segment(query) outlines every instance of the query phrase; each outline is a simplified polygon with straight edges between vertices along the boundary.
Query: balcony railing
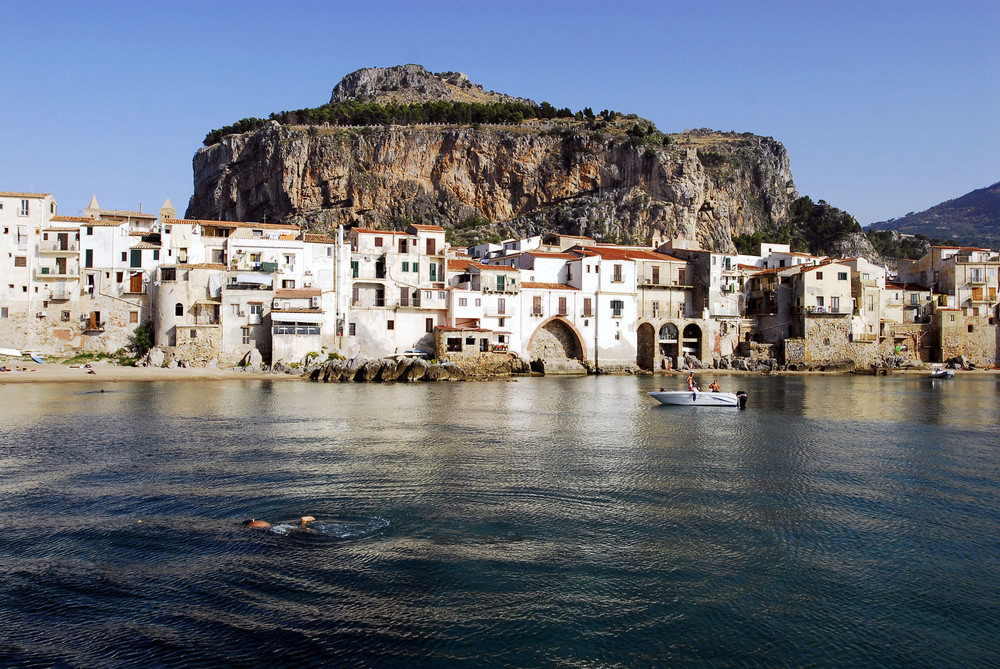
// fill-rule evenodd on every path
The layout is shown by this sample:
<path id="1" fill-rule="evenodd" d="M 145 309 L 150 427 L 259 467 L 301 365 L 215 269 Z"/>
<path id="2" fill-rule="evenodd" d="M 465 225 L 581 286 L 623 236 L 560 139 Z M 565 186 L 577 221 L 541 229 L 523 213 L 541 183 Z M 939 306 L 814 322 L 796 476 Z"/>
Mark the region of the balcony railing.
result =
<path id="1" fill-rule="evenodd" d="M 49 241 L 43 241 L 38 244 L 39 251 L 42 253 L 56 253 L 75 254 L 79 253 L 80 243 L 75 241 L 66 243 L 51 240 Z"/>
<path id="2" fill-rule="evenodd" d="M 45 267 L 34 269 L 34 279 L 37 281 L 46 281 L 54 279 L 79 277 L 80 273 L 79 268 L 65 268 L 61 269 L 57 267 Z"/>

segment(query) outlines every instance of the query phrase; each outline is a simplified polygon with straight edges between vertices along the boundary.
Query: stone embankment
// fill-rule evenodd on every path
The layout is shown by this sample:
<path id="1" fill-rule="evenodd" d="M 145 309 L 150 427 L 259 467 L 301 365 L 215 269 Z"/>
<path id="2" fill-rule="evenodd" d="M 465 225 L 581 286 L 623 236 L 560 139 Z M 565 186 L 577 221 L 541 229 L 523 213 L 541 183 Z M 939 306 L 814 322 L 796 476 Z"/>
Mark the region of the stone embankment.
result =
<path id="1" fill-rule="evenodd" d="M 460 365 L 454 362 L 431 363 L 422 359 L 413 357 L 369 359 L 360 354 L 349 360 L 334 359 L 318 364 L 307 365 L 305 374 L 310 380 L 328 382 L 405 382 L 428 381 L 458 381 L 524 375 L 530 371 L 527 364 L 516 356 L 506 356 L 506 364 L 486 367 L 474 365 Z"/>

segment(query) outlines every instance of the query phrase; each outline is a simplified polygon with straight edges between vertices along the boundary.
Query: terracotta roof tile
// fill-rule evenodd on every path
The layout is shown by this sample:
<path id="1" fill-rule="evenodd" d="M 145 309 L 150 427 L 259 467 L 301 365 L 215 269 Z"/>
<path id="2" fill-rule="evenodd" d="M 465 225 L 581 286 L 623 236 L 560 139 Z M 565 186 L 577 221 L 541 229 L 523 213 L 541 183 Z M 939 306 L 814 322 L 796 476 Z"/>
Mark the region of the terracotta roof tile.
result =
<path id="1" fill-rule="evenodd" d="M 310 243 L 314 243 L 335 244 L 337 240 L 327 235 L 304 233 L 303 236 L 303 241 Z"/>
<path id="2" fill-rule="evenodd" d="M 522 282 L 521 287 L 524 289 L 535 289 L 558 290 L 580 290 L 575 287 L 565 284 L 538 282 Z"/>
<path id="3" fill-rule="evenodd" d="M 11 197 L 33 199 L 41 199 L 49 196 L 51 194 L 45 193 L 12 192 L 0 191 L 0 197 Z"/>
<path id="4" fill-rule="evenodd" d="M 275 291 L 275 298 L 292 299 L 310 298 L 312 297 L 321 296 L 321 290 L 317 289 L 279 289 Z"/>
<path id="5" fill-rule="evenodd" d="M 82 223 L 94 220 L 87 217 L 69 216 L 65 216 L 59 215 L 51 217 L 50 221 L 57 222 L 71 222 Z"/>

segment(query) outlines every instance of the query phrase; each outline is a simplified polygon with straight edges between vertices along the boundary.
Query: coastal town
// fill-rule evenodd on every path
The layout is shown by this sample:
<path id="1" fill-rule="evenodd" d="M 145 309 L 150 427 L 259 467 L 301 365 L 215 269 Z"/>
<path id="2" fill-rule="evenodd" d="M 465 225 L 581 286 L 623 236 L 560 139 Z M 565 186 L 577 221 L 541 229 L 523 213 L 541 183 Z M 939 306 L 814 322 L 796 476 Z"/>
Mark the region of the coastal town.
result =
<path id="1" fill-rule="evenodd" d="M 300 366 L 307 358 L 420 356 L 476 367 L 516 357 L 542 372 L 664 370 L 692 366 L 749 369 L 764 363 L 792 369 L 859 368 L 953 361 L 980 368 L 997 365 L 998 252 L 983 248 L 932 246 L 921 259 L 900 261 L 893 270 L 864 258 L 831 258 L 792 252 L 787 244 L 761 244 L 757 256 L 703 249 L 694 240 L 653 238 L 646 246 L 613 245 L 578 236 L 531 237 L 465 247 L 450 246 L 443 226 L 413 224 L 403 231 L 355 227 L 317 235 L 292 224 L 180 219 L 168 198 L 158 212 L 101 209 L 95 195 L 81 216 L 62 216 L 52 194 L 0 191 L 0 346 L 45 356 L 111 352 L 132 346 L 137 328 L 146 328 L 162 358 L 155 363 L 226 367 L 249 364 Z"/>

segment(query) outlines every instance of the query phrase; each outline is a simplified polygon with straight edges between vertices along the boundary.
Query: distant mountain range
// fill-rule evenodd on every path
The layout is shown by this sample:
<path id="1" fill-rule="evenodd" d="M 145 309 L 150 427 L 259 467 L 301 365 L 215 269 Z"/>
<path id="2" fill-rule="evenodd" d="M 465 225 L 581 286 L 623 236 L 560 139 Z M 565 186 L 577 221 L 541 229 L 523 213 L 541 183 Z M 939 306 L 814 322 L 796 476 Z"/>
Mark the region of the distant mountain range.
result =
<path id="1" fill-rule="evenodd" d="M 930 238 L 951 239 L 962 245 L 979 246 L 996 249 L 1000 247 L 1000 181 L 990 186 L 973 191 L 956 199 L 949 200 L 918 213 L 911 212 L 902 217 L 872 224 L 865 230 L 895 230 L 905 234 L 921 234 Z"/>

